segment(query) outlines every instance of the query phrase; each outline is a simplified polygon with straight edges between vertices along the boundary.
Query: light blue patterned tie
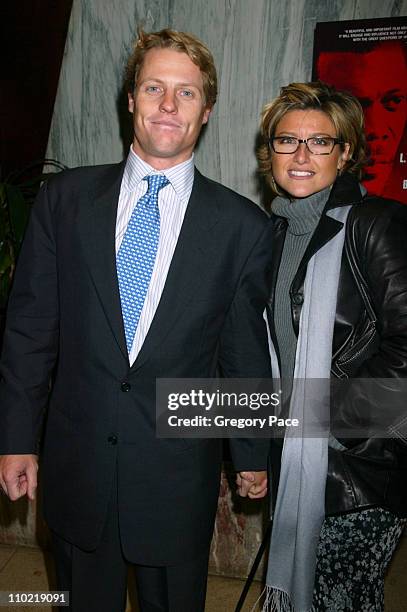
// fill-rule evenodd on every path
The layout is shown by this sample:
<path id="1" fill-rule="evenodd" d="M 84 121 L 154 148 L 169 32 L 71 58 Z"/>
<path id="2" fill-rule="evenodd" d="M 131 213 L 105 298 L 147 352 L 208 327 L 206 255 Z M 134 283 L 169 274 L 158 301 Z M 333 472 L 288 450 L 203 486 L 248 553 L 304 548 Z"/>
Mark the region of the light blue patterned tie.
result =
<path id="1" fill-rule="evenodd" d="M 151 175 L 143 178 L 148 182 L 148 190 L 139 200 L 134 209 L 117 255 L 116 263 L 122 312 L 127 349 L 130 354 L 135 334 L 153 271 L 158 246 L 160 231 L 160 214 L 158 204 L 158 192 L 170 182 L 164 175 Z"/>

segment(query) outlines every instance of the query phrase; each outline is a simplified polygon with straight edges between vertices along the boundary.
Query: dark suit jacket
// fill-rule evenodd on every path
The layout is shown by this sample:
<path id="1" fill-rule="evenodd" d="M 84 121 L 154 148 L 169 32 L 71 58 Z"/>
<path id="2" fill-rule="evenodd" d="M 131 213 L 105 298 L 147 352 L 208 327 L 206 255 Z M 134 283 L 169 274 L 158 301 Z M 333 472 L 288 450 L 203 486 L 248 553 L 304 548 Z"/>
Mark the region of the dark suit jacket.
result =
<path id="1" fill-rule="evenodd" d="M 221 440 L 175 440 L 155 438 L 155 378 L 212 377 L 218 364 L 226 377 L 270 377 L 268 349 L 262 313 L 267 297 L 267 272 L 269 253 L 267 217 L 251 202 L 196 172 L 192 194 L 159 306 L 136 363 L 130 368 L 125 343 L 115 265 L 115 226 L 117 205 L 124 164 L 74 169 L 58 175 L 43 187 L 33 210 L 19 262 L 9 306 L 1 366 L 3 379 L 0 388 L 0 453 L 35 453 L 49 391 L 50 374 L 54 371 L 53 387 L 48 411 L 42 458 L 45 515 L 50 527 L 67 540 L 85 549 L 95 548 L 100 538 L 117 465 L 120 520 L 125 551 L 133 562 L 156 565 L 178 563 L 194 556 L 210 541 L 217 502 L 221 461 Z M 262 469 L 266 467 L 267 443 L 236 440 L 231 447 L 236 469 Z"/>

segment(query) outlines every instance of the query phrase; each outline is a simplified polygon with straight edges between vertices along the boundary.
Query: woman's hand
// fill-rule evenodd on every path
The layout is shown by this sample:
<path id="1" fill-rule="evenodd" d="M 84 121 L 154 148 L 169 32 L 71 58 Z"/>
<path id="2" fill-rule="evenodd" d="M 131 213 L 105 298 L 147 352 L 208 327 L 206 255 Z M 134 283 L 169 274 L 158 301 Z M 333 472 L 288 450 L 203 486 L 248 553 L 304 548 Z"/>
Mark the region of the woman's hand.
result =
<path id="1" fill-rule="evenodd" d="M 243 497 L 248 497 L 252 499 L 259 499 L 264 497 L 267 492 L 267 471 L 246 471 L 244 472 L 239 472 L 236 481 L 238 494 Z"/>

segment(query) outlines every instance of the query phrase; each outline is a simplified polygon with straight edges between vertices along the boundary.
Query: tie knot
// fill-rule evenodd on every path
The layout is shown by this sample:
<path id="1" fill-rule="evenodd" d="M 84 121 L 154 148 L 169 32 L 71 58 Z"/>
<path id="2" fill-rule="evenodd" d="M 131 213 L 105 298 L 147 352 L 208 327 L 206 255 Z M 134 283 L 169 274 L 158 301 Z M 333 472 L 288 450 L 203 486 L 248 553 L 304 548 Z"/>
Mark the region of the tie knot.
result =
<path id="1" fill-rule="evenodd" d="M 165 175 L 158 174 L 160 175 L 149 175 L 143 178 L 148 182 L 148 186 L 147 195 L 157 195 L 160 190 L 164 187 L 169 184 L 169 180 L 168 180 Z"/>

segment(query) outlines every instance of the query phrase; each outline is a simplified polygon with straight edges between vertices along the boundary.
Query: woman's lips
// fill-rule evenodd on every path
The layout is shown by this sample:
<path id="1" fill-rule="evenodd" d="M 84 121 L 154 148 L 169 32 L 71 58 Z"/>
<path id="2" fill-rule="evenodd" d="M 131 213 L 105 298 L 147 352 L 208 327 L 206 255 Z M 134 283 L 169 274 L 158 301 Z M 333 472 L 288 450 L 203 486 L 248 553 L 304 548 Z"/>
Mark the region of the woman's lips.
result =
<path id="1" fill-rule="evenodd" d="M 315 175 L 315 172 L 311 171 L 303 170 L 288 170 L 288 174 L 290 178 L 304 180 L 311 178 Z"/>

